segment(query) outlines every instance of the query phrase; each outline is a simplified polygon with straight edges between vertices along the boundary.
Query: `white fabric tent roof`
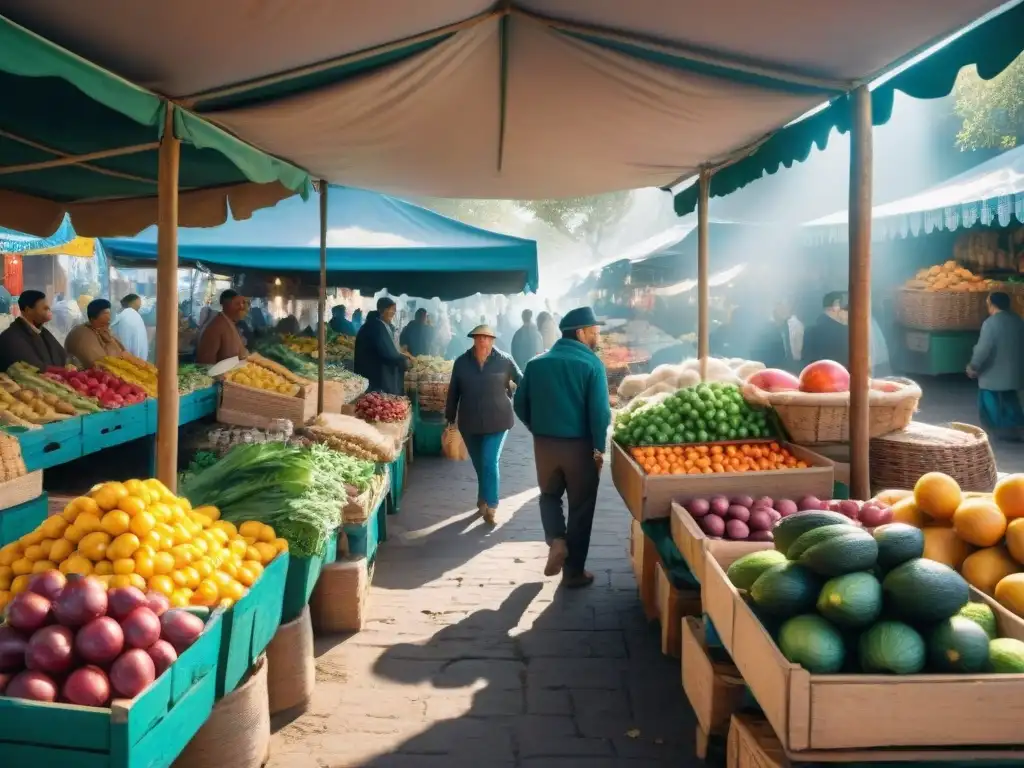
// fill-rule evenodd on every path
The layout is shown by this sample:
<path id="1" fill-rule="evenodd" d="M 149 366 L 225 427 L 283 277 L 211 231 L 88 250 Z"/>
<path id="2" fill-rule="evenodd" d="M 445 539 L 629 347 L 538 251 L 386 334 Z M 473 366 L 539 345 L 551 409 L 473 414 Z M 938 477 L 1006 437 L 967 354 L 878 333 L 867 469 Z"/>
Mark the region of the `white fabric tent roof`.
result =
<path id="1" fill-rule="evenodd" d="M 1004 0 L 862 0 L 855 2 L 720 0 L 712 4 L 698 0 L 419 0 L 191 0 L 127 3 L 122 0 L 0 0 L 0 14 L 136 82 L 179 100 L 248 141 L 333 182 L 402 194 L 460 197 L 549 198 L 648 186 L 665 186 L 732 157 L 820 103 L 872 78 L 1000 6 Z"/>

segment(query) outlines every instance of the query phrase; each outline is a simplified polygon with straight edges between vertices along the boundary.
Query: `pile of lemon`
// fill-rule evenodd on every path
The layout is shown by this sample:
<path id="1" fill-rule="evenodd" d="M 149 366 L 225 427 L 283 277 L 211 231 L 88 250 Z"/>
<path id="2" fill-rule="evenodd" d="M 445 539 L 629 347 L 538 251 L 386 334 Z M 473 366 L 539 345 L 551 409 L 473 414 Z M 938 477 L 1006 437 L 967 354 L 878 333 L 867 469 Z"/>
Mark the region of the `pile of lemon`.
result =
<path id="1" fill-rule="evenodd" d="M 188 500 L 174 495 L 158 479 L 109 482 L 94 487 L 88 495 L 73 499 L 60 514 L 51 516 L 31 532 L 0 549 L 0 610 L 18 593 L 25 590 L 33 575 L 57 568 L 64 574 L 92 575 L 111 588 L 127 586 L 164 593 L 174 607 L 233 605 L 258 580 L 265 566 L 288 547 L 286 540 L 277 537 L 272 527 L 253 520 L 237 526 L 220 518 L 219 510 L 211 506 L 192 508 Z"/>

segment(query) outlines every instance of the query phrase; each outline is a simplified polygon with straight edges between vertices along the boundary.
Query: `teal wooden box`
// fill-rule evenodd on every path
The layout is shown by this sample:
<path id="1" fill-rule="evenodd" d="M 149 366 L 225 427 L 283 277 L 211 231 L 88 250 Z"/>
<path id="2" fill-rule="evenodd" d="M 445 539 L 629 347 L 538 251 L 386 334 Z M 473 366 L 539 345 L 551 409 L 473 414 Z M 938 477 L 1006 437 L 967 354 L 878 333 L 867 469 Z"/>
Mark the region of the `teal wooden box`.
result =
<path id="1" fill-rule="evenodd" d="M 179 396 L 178 426 L 196 421 L 215 413 L 217 402 L 217 389 L 215 385 L 207 388 Z M 147 430 L 148 434 L 155 434 L 157 428 L 158 410 L 158 401 L 154 398 L 150 398 L 145 401 Z"/>
<path id="2" fill-rule="evenodd" d="M 335 562 L 337 558 L 337 532 L 335 531 L 325 543 L 323 551 L 314 557 L 298 557 L 290 555 L 284 591 L 281 623 L 287 623 L 297 618 L 309 601 L 324 565 Z"/>
<path id="3" fill-rule="evenodd" d="M 389 464 L 390 482 L 390 488 L 388 514 L 399 514 L 401 507 L 401 503 L 404 487 L 404 482 L 406 455 L 406 451 L 404 445 L 394 461 Z"/>
<path id="4" fill-rule="evenodd" d="M 48 514 L 48 495 L 44 492 L 37 498 L 13 507 L 0 511 L 0 547 L 19 539 L 22 536 L 32 531 L 45 520 Z"/>
<path id="5" fill-rule="evenodd" d="M 900 343 L 895 367 L 902 373 L 925 375 L 963 374 L 969 362 L 979 335 L 979 331 L 958 331 L 932 332 L 901 328 L 900 333 Z"/>
<path id="6" fill-rule="evenodd" d="M 426 413 L 418 416 L 415 423 L 415 430 L 413 434 L 413 442 L 415 454 L 419 456 L 440 456 L 442 452 L 442 437 L 446 424 L 443 416 L 439 414 Z"/>
<path id="7" fill-rule="evenodd" d="M 28 471 L 48 468 L 69 462 L 82 456 L 84 451 L 83 432 L 84 417 L 77 417 L 46 424 L 39 429 L 32 429 L 17 433 L 11 430 L 18 437 L 23 457 Z"/>
<path id="8" fill-rule="evenodd" d="M 281 553 L 266 568 L 261 576 L 244 597 L 236 603 L 225 615 L 225 625 L 221 644 L 216 693 L 218 699 L 236 688 L 266 648 L 276 632 L 281 622 L 285 587 L 290 559 L 288 553 Z"/>
<path id="9" fill-rule="evenodd" d="M 211 714 L 215 699 L 216 671 L 224 624 L 222 611 L 216 611 L 207 623 L 203 634 L 194 645 L 181 655 L 174 665 L 126 707 L 95 708 L 61 704 L 43 704 L 20 700 L 0 698 L 0 765 L 39 768 L 168 768 Z"/>
<path id="10" fill-rule="evenodd" d="M 380 543 L 386 541 L 387 511 L 386 496 L 379 501 L 377 506 L 363 523 L 343 525 L 343 529 L 348 543 L 348 554 L 356 556 L 362 555 L 366 557 L 368 564 L 373 564 Z"/>
<path id="11" fill-rule="evenodd" d="M 148 400 L 138 404 L 91 414 L 83 418 L 83 451 L 85 455 L 141 438 L 149 434 L 148 423 Z"/>

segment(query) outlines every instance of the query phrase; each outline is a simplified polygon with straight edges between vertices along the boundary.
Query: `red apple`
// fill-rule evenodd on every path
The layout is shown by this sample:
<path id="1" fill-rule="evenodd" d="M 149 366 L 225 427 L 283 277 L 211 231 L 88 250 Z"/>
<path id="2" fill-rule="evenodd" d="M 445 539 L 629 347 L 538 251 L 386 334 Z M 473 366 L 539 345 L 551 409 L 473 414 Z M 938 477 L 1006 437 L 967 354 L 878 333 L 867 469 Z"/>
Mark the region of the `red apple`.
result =
<path id="1" fill-rule="evenodd" d="M 757 372 L 748 379 L 748 383 L 768 392 L 793 391 L 800 389 L 800 381 L 794 375 L 782 370 L 769 368 Z"/>
<path id="2" fill-rule="evenodd" d="M 827 393 L 848 392 L 850 387 L 850 376 L 848 370 L 839 363 L 829 360 L 820 360 L 806 366 L 801 373 L 799 379 L 799 387 L 801 391 L 811 393 Z"/>

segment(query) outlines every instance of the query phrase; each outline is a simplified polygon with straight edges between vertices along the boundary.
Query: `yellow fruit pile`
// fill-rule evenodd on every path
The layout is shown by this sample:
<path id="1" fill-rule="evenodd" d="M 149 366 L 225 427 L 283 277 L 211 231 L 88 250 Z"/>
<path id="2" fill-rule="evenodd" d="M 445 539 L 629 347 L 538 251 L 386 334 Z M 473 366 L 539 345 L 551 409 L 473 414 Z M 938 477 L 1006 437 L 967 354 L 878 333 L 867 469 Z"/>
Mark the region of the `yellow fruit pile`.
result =
<path id="1" fill-rule="evenodd" d="M 918 271 L 914 278 L 905 283 L 906 288 L 936 292 L 986 292 L 990 290 L 989 281 L 965 268 L 958 266 L 955 261 L 949 260 L 942 265 L 938 265 Z"/>
<path id="2" fill-rule="evenodd" d="M 227 373 L 225 379 L 231 382 L 237 384 L 286 395 L 295 396 L 299 391 L 299 385 L 290 382 L 281 375 L 262 366 L 249 362 Z"/>
<path id="3" fill-rule="evenodd" d="M 108 356 L 97 361 L 96 367 L 114 375 L 126 382 L 139 387 L 150 397 L 157 398 L 157 368 L 145 361 L 133 356 L 117 357 Z"/>
<path id="4" fill-rule="evenodd" d="M 1024 474 L 1009 475 L 1000 480 L 992 493 L 963 492 L 956 481 L 943 473 L 933 472 L 922 475 L 912 491 L 886 491 L 876 497 L 893 505 L 893 521 L 919 527 L 924 535 L 924 557 L 943 563 L 956 570 L 975 588 L 993 597 L 1005 607 L 1024 617 Z"/>
<path id="5" fill-rule="evenodd" d="M 109 587 L 133 586 L 166 594 L 174 607 L 233 605 L 261 575 L 265 566 L 288 547 L 287 542 L 277 537 L 272 527 L 251 520 L 238 526 L 220 519 L 219 509 L 207 505 L 193 509 L 187 499 L 174 496 L 158 479 L 109 482 L 96 486 L 89 494 L 72 500 L 59 515 L 51 516 L 31 532 L 0 549 L 0 609 L 27 586 L 33 575 L 55 568 L 66 574 L 93 575 Z"/>

